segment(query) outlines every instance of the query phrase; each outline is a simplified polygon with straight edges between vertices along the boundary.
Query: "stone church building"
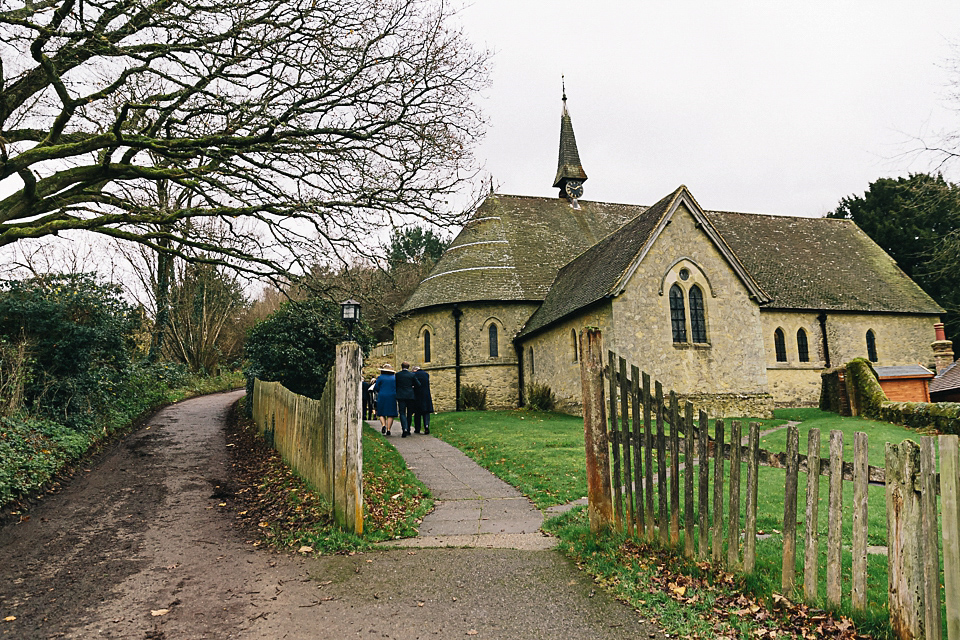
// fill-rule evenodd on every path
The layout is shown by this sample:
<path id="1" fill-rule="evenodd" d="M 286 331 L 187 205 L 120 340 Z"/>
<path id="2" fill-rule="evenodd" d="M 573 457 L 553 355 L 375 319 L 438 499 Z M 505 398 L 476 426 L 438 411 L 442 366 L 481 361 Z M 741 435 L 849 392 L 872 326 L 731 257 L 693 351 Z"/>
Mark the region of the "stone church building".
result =
<path id="1" fill-rule="evenodd" d="M 850 220 L 705 211 L 684 185 L 648 207 L 581 200 L 586 174 L 581 165 L 564 95 L 555 198 L 490 194 L 401 309 L 394 326 L 394 355 L 430 371 L 436 410 L 454 410 L 463 384 L 484 385 L 490 409 L 522 406 L 526 387 L 534 382 L 550 385 L 562 410 L 577 412 L 581 404 L 577 335 L 586 326 L 601 327 L 605 345 L 712 415 L 766 416 L 774 406 L 811 406 L 819 401 L 821 371 L 862 356 L 882 366 L 932 363 L 934 326 L 943 310 L 896 266 L 895 262 Z"/>

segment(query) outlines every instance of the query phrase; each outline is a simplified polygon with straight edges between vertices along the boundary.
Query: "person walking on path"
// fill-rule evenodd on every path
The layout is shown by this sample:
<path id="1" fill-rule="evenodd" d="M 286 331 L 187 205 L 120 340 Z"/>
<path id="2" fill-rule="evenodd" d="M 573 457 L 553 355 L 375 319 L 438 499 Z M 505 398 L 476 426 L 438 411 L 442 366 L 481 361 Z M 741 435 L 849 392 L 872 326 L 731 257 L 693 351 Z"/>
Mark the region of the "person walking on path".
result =
<path id="1" fill-rule="evenodd" d="M 396 394 L 399 417 L 402 429 L 402 437 L 406 437 L 410 435 L 411 419 L 415 409 L 416 400 L 415 389 L 419 386 L 419 382 L 410 370 L 410 362 L 403 362 L 401 365 L 401 371 L 396 374 Z"/>
<path id="2" fill-rule="evenodd" d="M 374 379 L 372 376 L 369 380 L 365 379 L 362 380 L 362 396 L 363 420 L 369 420 L 373 419 L 375 413 L 374 408 L 374 399 L 373 395 Z"/>
<path id="3" fill-rule="evenodd" d="M 430 414 L 434 412 L 430 387 L 429 374 L 424 370 L 415 366 L 413 369 L 414 375 L 419 384 L 414 390 L 415 394 L 414 433 L 420 433 L 422 425 L 424 434 L 430 435 Z"/>
<path id="4" fill-rule="evenodd" d="M 390 436 L 394 418 L 398 416 L 397 392 L 395 372 L 392 365 L 386 363 L 380 367 L 380 373 L 373 387 L 373 392 L 377 394 L 376 409 L 381 425 L 381 433 Z"/>

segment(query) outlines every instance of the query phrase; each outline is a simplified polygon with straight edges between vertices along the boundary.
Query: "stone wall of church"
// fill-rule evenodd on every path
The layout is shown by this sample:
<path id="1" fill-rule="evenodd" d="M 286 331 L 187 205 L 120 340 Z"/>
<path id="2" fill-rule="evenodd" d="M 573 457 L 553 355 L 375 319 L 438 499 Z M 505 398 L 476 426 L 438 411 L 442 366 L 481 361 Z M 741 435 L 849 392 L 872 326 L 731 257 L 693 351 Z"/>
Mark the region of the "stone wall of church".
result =
<path id="1" fill-rule="evenodd" d="M 767 375 L 776 406 L 816 406 L 819 401 L 821 382 L 820 374 L 826 365 L 822 332 L 817 313 L 765 310 L 761 314 L 765 343 Z M 934 338 L 933 324 L 937 321 L 936 317 L 901 314 L 876 314 L 828 313 L 826 323 L 831 366 L 839 366 L 855 358 L 868 356 L 866 337 L 868 329 L 874 332 L 878 366 L 921 364 L 929 367 L 934 357 L 930 345 Z M 809 362 L 801 362 L 798 344 L 798 333 L 802 329 L 807 335 Z M 783 330 L 786 362 L 777 361 L 775 335 L 778 328 Z"/>
<path id="2" fill-rule="evenodd" d="M 525 386 L 535 383 L 545 384 L 550 387 L 556 398 L 556 410 L 577 415 L 582 413 L 582 392 L 578 351 L 580 330 L 588 326 L 599 327 L 605 337 L 609 333 L 610 321 L 610 308 L 608 303 L 600 307 L 589 310 L 574 318 L 560 323 L 552 328 L 525 341 L 523 345 L 524 382 Z"/>
<path id="3" fill-rule="evenodd" d="M 514 408 L 519 403 L 517 357 L 512 342 L 513 338 L 536 308 L 535 304 L 498 302 L 494 303 L 464 303 L 460 305 L 461 384 L 479 384 L 487 389 L 487 408 Z M 455 336 L 455 325 L 452 306 L 446 305 L 412 313 L 398 320 L 394 327 L 394 356 L 397 363 L 406 361 L 424 368 L 431 376 L 431 388 L 436 411 L 448 411 L 456 409 L 455 390 L 456 371 Z M 496 355 L 491 355 L 490 324 L 496 325 L 497 341 Z M 430 332 L 430 358 L 426 360 L 425 333 Z"/>
<path id="4" fill-rule="evenodd" d="M 822 333 L 817 313 L 765 310 L 760 313 L 763 325 L 767 373 L 771 393 L 776 406 L 817 406 L 819 402 L 821 382 L 820 374 L 825 366 Z M 776 358 L 775 333 L 778 328 L 783 329 L 786 362 L 778 362 Z M 807 337 L 807 362 L 800 361 L 799 336 L 801 329 Z"/>
<path id="5" fill-rule="evenodd" d="M 769 393 L 759 306 L 751 299 L 745 286 L 687 209 L 681 206 L 626 283 L 624 292 L 612 300 L 613 336 L 607 342 L 630 362 L 682 396 L 696 397 L 698 411 L 702 406 L 712 415 L 738 415 L 769 416 L 773 405 Z M 686 342 L 675 343 L 672 329 L 669 292 L 674 283 L 683 291 L 686 313 L 685 324 Z M 706 324 L 706 342 L 696 342 L 690 320 L 689 293 L 695 285 L 701 290 Z M 713 396 L 717 402 L 707 402 Z"/>

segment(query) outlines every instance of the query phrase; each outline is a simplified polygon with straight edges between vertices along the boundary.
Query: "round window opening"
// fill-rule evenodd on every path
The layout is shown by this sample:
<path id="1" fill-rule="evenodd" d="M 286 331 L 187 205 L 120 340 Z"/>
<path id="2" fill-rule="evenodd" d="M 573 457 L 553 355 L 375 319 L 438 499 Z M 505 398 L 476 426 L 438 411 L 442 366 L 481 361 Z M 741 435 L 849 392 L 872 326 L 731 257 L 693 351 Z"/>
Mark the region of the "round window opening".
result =
<path id="1" fill-rule="evenodd" d="M 686 268 L 682 268 L 679 272 L 679 278 L 684 281 L 687 281 L 690 275 L 690 271 Z"/>

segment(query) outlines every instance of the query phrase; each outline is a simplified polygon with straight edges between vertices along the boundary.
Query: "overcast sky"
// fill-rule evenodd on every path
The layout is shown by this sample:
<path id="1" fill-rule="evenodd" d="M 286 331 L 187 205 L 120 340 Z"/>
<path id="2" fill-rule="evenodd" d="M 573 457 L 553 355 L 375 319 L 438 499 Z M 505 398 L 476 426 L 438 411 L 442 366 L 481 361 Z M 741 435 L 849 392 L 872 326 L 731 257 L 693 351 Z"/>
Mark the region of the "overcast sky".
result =
<path id="1" fill-rule="evenodd" d="M 934 138 L 939 129 L 960 129 L 960 118 L 947 99 L 951 43 L 960 40 L 960 0 L 792 2 L 762 1 L 567 1 L 475 0 L 459 17 L 472 42 L 494 50 L 492 81 L 481 102 L 491 124 L 477 155 L 503 194 L 552 196 L 558 150 L 561 97 L 560 76 L 565 73 L 568 103 L 587 180 L 583 199 L 650 205 L 683 183 L 706 209 L 811 216 L 821 216 L 834 209 L 843 196 L 863 193 L 874 179 L 930 169 L 928 159 L 907 154 L 917 137 Z M 947 178 L 960 182 L 960 165 Z"/>

